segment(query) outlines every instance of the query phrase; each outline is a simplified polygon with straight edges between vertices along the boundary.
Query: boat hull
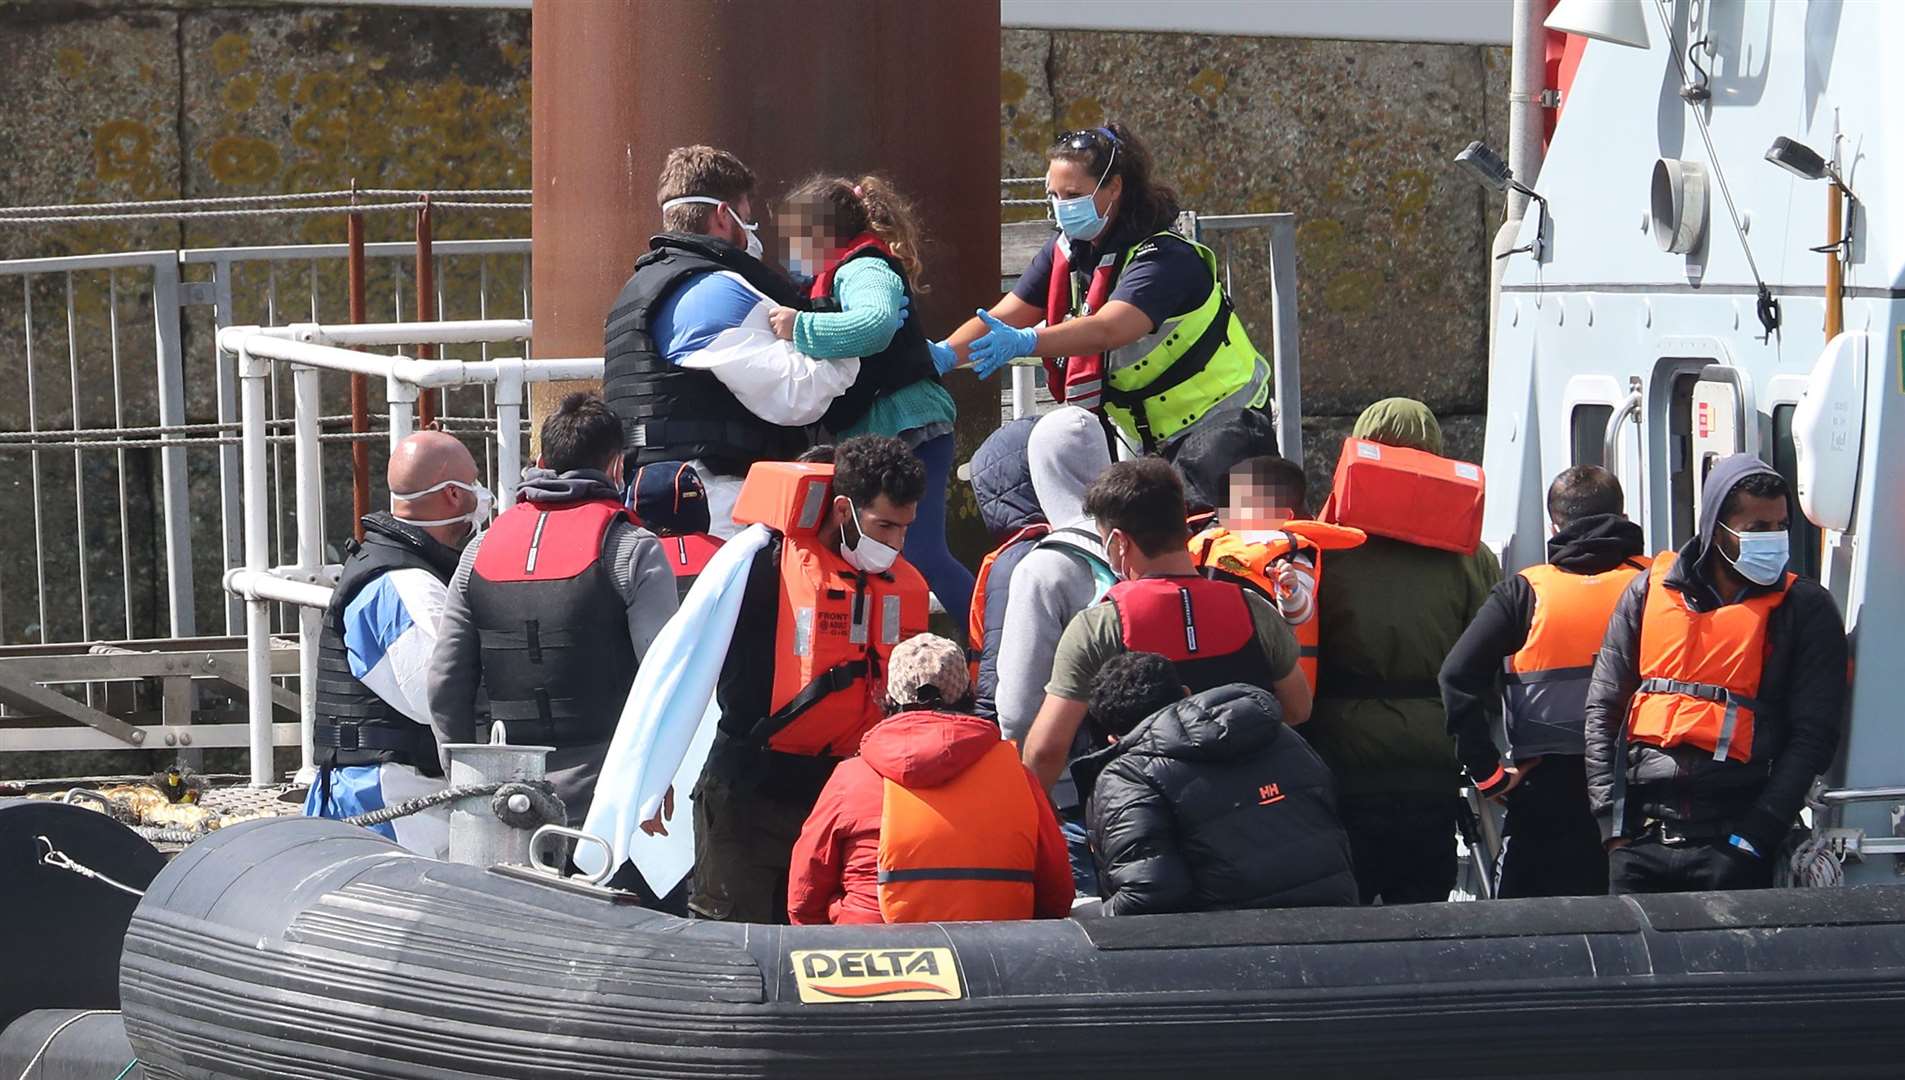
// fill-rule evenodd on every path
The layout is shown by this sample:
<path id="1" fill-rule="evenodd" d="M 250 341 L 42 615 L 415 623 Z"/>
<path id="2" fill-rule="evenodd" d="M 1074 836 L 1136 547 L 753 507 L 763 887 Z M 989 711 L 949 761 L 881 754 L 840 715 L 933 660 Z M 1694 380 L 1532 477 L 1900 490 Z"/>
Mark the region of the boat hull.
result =
<path id="1" fill-rule="evenodd" d="M 1658 1070 L 1679 1075 L 1781 1075 L 1828 1060 L 1844 1075 L 1895 1072 L 1902 1043 L 1895 1020 L 1905 992 L 1905 890 L 1880 888 L 1504 902 L 1063 921 L 868 927 L 790 927 L 692 922 L 489 871 L 418 858 L 363 830 L 326 821 L 293 820 L 236 825 L 192 846 L 159 876 L 132 920 L 121 974 L 128 1037 L 151 1076 L 203 1078 L 322 1077 L 405 1080 L 424 1077 L 885 1076 L 1221 1075 L 1299 1070 L 1327 1075 L 1590 1075 Z"/>

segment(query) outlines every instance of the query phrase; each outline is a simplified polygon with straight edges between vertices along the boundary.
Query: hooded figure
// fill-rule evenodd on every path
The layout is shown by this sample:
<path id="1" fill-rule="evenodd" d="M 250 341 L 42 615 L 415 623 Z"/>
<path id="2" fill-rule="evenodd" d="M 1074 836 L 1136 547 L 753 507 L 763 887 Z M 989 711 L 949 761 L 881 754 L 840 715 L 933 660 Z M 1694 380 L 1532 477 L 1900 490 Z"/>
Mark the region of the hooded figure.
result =
<path id="1" fill-rule="evenodd" d="M 1675 553 L 1664 553 L 1622 593 L 1597 660 L 1586 706 L 1586 766 L 1589 803 L 1610 849 L 1610 885 L 1615 893 L 1770 886 L 1775 860 L 1813 781 L 1833 760 L 1843 726 L 1848 656 L 1843 622 L 1830 594 L 1817 583 L 1783 572 L 1790 499 L 1785 478 L 1751 455 L 1733 455 L 1714 464 L 1704 488 L 1697 534 Z M 1677 692 L 1690 686 L 1720 688 L 1703 697 Z"/>
<path id="2" fill-rule="evenodd" d="M 1065 845 L 1045 794 L 992 723 L 964 711 L 971 702 L 963 652 L 945 638 L 921 634 L 895 647 L 888 670 L 888 692 L 894 714 L 866 734 L 858 756 L 841 763 L 827 782 L 793 849 L 788 886 L 788 917 L 793 924 L 917 922 L 1042 917 L 1067 916 L 1074 892 Z"/>
<path id="3" fill-rule="evenodd" d="M 1090 785 L 1088 821 L 1106 915 L 1156 914 L 1201 911 L 1356 904 L 1357 892 L 1348 839 L 1337 817 L 1331 773 L 1301 735 L 1283 723 L 1276 696 L 1257 687 L 1234 683 L 1188 697 L 1151 715 L 1110 746 L 1073 767 Z"/>
<path id="4" fill-rule="evenodd" d="M 1017 563 L 1000 638 L 1011 646 L 999 655 L 997 697 L 998 722 L 1005 737 L 1021 744 L 1042 704 L 1058 641 L 1074 615 L 1101 598 L 1109 571 L 1096 527 L 1083 511 L 1085 491 L 1112 463 L 1100 420 L 1084 409 L 1064 405 L 1038 420 L 1027 441 L 1027 458 L 1037 499 L 1056 533 Z M 1054 790 L 1054 798 L 1062 810 L 1077 803 L 1073 792 Z"/>
<path id="5" fill-rule="evenodd" d="M 1453 887 L 1460 772 L 1447 727 L 1436 676 L 1449 652 L 1501 577 L 1499 561 L 1485 546 L 1468 556 L 1371 535 L 1362 546 L 1330 554 L 1327 587 L 1319 591 L 1319 668 L 1316 704 L 1303 733 L 1335 773 L 1364 903 L 1380 897 L 1387 903 L 1443 901 Z M 1444 445 L 1439 423 L 1425 404 L 1405 398 L 1388 398 L 1367 408 L 1353 427 L 1355 438 L 1441 455 Z"/>
<path id="6" fill-rule="evenodd" d="M 999 652 L 1013 577 L 1019 563 L 1033 550 L 1047 520 L 1039 502 L 1033 479 L 1028 447 L 1036 420 L 1024 419 L 1007 422 L 984 441 L 968 465 L 970 481 L 980 515 L 995 547 L 988 567 L 981 568 L 982 589 L 975 591 L 972 624 L 982 630 L 973 646 L 977 652 L 976 714 L 995 720 Z"/>

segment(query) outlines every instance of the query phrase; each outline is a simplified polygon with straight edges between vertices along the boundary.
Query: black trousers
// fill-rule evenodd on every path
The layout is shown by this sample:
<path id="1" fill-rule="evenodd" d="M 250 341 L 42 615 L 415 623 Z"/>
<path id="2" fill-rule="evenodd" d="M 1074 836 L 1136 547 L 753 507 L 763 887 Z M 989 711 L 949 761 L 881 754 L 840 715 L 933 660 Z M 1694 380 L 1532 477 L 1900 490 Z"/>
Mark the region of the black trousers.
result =
<path id="1" fill-rule="evenodd" d="M 1769 888 L 1773 883 L 1775 865 L 1770 859 L 1752 855 L 1728 844 L 1724 837 L 1671 844 L 1665 843 L 1657 829 L 1652 829 L 1609 855 L 1610 891 L 1613 895 Z"/>
<path id="2" fill-rule="evenodd" d="M 1498 895 L 1505 898 L 1606 895 L 1608 889 L 1608 863 L 1598 827 L 1588 808 L 1584 758 L 1577 755 L 1550 755 L 1543 758 L 1507 796 Z"/>
<path id="3" fill-rule="evenodd" d="M 1361 902 L 1366 905 L 1379 900 L 1386 905 L 1446 901 L 1454 887 L 1457 871 L 1456 848 L 1457 815 L 1463 809 L 1453 796 L 1444 798 L 1427 797 L 1355 798 L 1342 800 L 1341 817 L 1349 837 Z"/>

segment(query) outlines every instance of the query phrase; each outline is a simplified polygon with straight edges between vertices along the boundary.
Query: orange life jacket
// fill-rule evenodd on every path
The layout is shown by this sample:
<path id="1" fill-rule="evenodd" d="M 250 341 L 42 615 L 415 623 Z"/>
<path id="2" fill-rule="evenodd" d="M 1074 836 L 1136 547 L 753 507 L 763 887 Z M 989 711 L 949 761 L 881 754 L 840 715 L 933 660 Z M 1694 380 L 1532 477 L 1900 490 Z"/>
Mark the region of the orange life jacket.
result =
<path id="1" fill-rule="evenodd" d="M 1034 912 L 1038 809 L 1014 744 L 1002 740 L 952 781 L 938 787 L 913 789 L 886 778 L 877 863 L 879 908 L 886 923 L 1028 919 Z"/>
<path id="2" fill-rule="evenodd" d="M 1427 547 L 1471 555 L 1479 545 L 1484 503 L 1485 477 L 1479 466 L 1415 450 L 1353 438 L 1345 440 L 1333 480 L 1332 491 L 1320 517 L 1327 522 L 1359 528 L 1364 532 Z"/>
<path id="3" fill-rule="evenodd" d="M 1652 566 L 1640 634 L 1638 664 L 1641 683 L 1631 702 L 1628 720 L 1628 738 L 1664 749 L 1684 744 L 1711 751 L 1714 760 L 1751 761 L 1755 719 L 1764 706 L 1757 700 L 1768 647 L 1767 632 L 1771 613 L 1783 602 L 1796 575 L 1787 572 L 1774 591 L 1703 613 L 1691 610 L 1680 592 L 1663 584 L 1676 559 L 1672 552 L 1657 556 Z"/>
<path id="4" fill-rule="evenodd" d="M 770 716 L 758 731 L 772 750 L 788 754 L 841 757 L 852 755 L 866 731 L 883 719 L 885 671 L 893 647 L 906 638 L 926 631 L 928 601 L 925 580 L 902 558 L 883 574 L 866 574 L 854 568 L 817 536 L 831 503 L 832 465 L 762 461 L 752 466 L 735 505 L 734 520 L 741 524 L 763 524 L 780 533 L 776 643 L 772 657 L 761 659 L 772 667 Z"/>
<path id="5" fill-rule="evenodd" d="M 1193 537 L 1190 547 L 1194 563 L 1205 576 L 1217 580 L 1229 580 L 1256 591 L 1274 603 L 1277 597 L 1274 564 L 1282 560 L 1311 580 L 1313 595 L 1321 589 L 1323 552 L 1358 546 L 1367 538 L 1360 530 L 1317 522 L 1291 521 L 1281 527 L 1287 539 L 1285 543 L 1252 543 L 1222 527 L 1212 527 Z M 1290 626 L 1299 647 L 1299 666 L 1314 692 L 1316 684 L 1320 627 L 1314 606 L 1306 619 Z M 1307 556 L 1308 562 L 1295 558 L 1300 554 Z"/>
<path id="6" fill-rule="evenodd" d="M 979 684 L 985 641 L 988 587 L 994 564 L 1002 554 L 1022 542 L 1035 540 L 1051 533 L 1051 527 L 1048 523 L 1036 522 L 1022 527 L 983 557 L 976 574 L 969 611 L 968 636 L 969 683 L 976 690 Z"/>
<path id="7" fill-rule="evenodd" d="M 1652 560 L 1640 556 L 1600 574 L 1574 574 L 1548 564 L 1529 567 L 1519 572 L 1534 592 L 1534 610 L 1524 647 L 1504 661 L 1506 724 L 1514 758 L 1522 760 L 1549 753 L 1584 754 L 1584 709 L 1595 660 L 1620 595 Z"/>

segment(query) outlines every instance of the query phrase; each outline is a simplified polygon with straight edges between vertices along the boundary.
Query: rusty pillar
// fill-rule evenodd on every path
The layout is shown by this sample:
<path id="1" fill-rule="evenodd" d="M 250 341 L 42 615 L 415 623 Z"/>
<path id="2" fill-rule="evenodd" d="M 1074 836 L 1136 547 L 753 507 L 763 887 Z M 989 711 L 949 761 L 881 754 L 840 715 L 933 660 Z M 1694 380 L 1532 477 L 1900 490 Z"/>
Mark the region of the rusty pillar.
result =
<path id="1" fill-rule="evenodd" d="M 433 321 L 437 318 L 436 289 L 434 275 L 432 219 L 429 196 L 425 194 L 421 198 L 415 221 L 415 245 L 416 321 Z M 426 389 L 419 395 L 417 426 L 420 431 L 435 426 L 438 413 L 439 390 Z M 435 359 L 437 354 L 435 345 L 420 345 L 416 347 L 418 359 Z"/>
<path id="2" fill-rule="evenodd" d="M 366 322 L 364 220 L 362 213 L 350 213 L 347 218 L 347 286 L 349 317 L 353 325 Z M 364 537 L 362 518 L 369 513 L 369 443 L 360 437 L 351 442 L 353 489 L 353 529 L 355 538 L 361 542 Z M 369 431 L 367 376 L 353 373 L 350 377 L 350 408 L 352 433 L 361 436 Z"/>
<path id="3" fill-rule="evenodd" d="M 532 72 L 534 209 L 533 356 L 600 356 L 605 313 L 659 222 L 654 186 L 665 154 L 673 146 L 705 142 L 732 150 L 751 166 L 769 203 L 811 172 L 883 171 L 916 201 L 928 234 L 926 292 L 914 310 L 935 338 L 999 296 L 1000 31 L 997 4 L 965 0 L 712 0 L 689 4 L 673 0 L 534 0 Z M 998 387 L 960 372 L 950 381 L 962 411 L 961 430 L 981 437 L 999 423 Z M 531 398 L 537 420 L 568 387 L 543 384 Z M 778 249 L 764 213 L 762 234 L 771 258 Z"/>

